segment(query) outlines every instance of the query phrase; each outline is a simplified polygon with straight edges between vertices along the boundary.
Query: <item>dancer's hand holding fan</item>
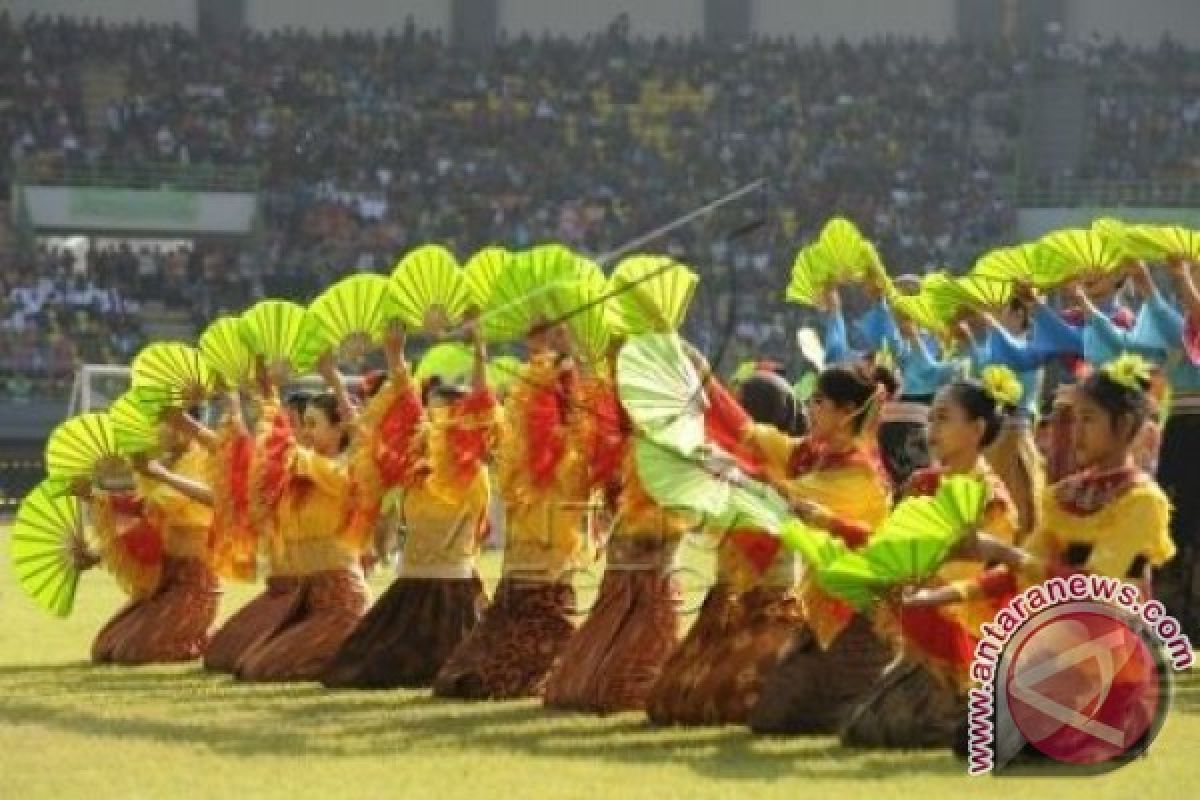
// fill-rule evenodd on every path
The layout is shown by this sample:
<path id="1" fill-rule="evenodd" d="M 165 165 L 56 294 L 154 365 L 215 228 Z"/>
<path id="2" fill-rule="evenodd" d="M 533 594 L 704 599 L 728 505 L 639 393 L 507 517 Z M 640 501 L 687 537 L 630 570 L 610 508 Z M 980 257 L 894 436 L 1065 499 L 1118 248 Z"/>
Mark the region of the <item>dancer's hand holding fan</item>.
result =
<path id="1" fill-rule="evenodd" d="M 410 331 L 419 331 L 434 336 L 440 336 L 461 322 L 466 311 L 472 304 L 472 295 L 466 279 L 454 257 L 446 248 L 436 245 L 425 245 L 410 252 L 396 265 L 391 277 L 391 294 L 396 314 Z"/>
<path id="2" fill-rule="evenodd" d="M 216 388 L 216 376 L 199 350 L 181 342 L 157 342 L 144 346 L 131 363 L 132 388 L 146 409 L 186 408 L 201 404 Z"/>
<path id="3" fill-rule="evenodd" d="M 959 541 L 978 526 L 984 512 L 988 494 L 984 481 L 968 476 L 952 476 L 943 478 L 936 495 L 909 498 L 899 503 L 861 552 L 877 573 L 893 583 L 916 585 L 927 581 L 951 555 Z"/>
<path id="4" fill-rule="evenodd" d="M 291 375 L 311 372 L 322 352 L 322 341 L 319 321 L 302 306 L 288 301 L 274 300 L 262 300 L 241 315 L 240 321 L 243 339 L 252 352 L 261 359 L 273 383 L 280 386 Z"/>
<path id="5" fill-rule="evenodd" d="M 338 351 L 346 358 L 359 358 L 374 345 L 380 343 L 390 320 L 399 314 L 392 301 L 392 284 L 383 276 L 366 273 L 346 277 L 324 290 L 309 306 L 309 313 L 318 321 L 320 344 L 324 349 Z"/>

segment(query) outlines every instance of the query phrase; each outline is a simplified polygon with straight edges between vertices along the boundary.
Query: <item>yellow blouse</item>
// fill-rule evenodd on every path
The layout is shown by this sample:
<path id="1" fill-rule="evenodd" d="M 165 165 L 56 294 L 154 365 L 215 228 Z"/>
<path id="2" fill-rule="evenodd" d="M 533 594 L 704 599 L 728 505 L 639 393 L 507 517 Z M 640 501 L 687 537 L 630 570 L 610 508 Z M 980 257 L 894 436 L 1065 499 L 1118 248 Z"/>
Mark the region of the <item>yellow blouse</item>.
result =
<path id="1" fill-rule="evenodd" d="M 820 504 L 841 520 L 859 525 L 873 532 L 883 521 L 889 512 L 891 497 L 890 490 L 882 476 L 868 465 L 858 463 L 814 469 L 793 476 L 789 467 L 795 447 L 802 446 L 803 440 L 788 435 L 769 425 L 753 424 L 743 436 L 762 456 L 767 474 L 790 502 L 807 501 Z M 819 589 L 812 577 L 805 575 L 801 581 L 801 594 L 807 620 L 822 647 L 828 647 L 848 623 L 844 606 Z"/>
<path id="2" fill-rule="evenodd" d="M 502 412 L 498 416 L 497 478 L 505 504 L 505 548 L 503 569 L 505 576 L 523 580 L 556 582 L 567 579 L 571 571 L 581 564 L 590 553 L 590 530 L 595 502 L 578 442 L 569 437 L 570 423 L 558 422 L 554 431 L 527 430 L 525 413 L 534 390 L 553 386 L 559 377 L 553 354 L 539 354 L 523 367 L 521 378 L 514 383 Z M 539 447 L 548 434 L 563 437 L 567 446 L 555 467 L 552 479 L 544 486 L 535 485 L 529 470 L 530 449 Z"/>
<path id="3" fill-rule="evenodd" d="M 480 548 L 482 525 L 491 500 L 487 469 L 481 469 L 456 497 L 451 498 L 423 487 L 412 488 L 404 492 L 401 508 L 406 531 L 401 566 L 401 575 L 409 577 L 438 578 L 468 578 L 474 573 L 475 560 Z"/>
<path id="4" fill-rule="evenodd" d="M 1096 574 L 1125 579 L 1140 555 L 1153 567 L 1162 566 L 1175 555 L 1175 546 L 1170 537 L 1169 524 L 1171 509 L 1169 500 L 1159 486 L 1151 480 L 1144 480 L 1125 491 L 1101 509 L 1086 515 L 1073 514 L 1061 505 L 1053 488 L 1043 496 L 1040 526 L 1024 543 L 1023 548 L 1035 557 L 1022 572 L 1022 580 L 1031 584 L 1044 580 L 1049 573 L 1048 565 L 1059 560 L 1070 545 L 1087 545 L 1091 549 L 1083 569 Z"/>
<path id="5" fill-rule="evenodd" d="M 269 553 L 272 573 L 276 575 L 304 575 L 322 571 L 358 567 L 359 551 L 348 542 L 342 530 L 347 521 L 352 501 L 348 467 L 344 459 L 323 457 L 309 448 L 296 446 L 289 467 L 289 479 L 276 511 L 276 532 L 272 538 Z"/>
<path id="6" fill-rule="evenodd" d="M 136 478 L 137 493 L 143 502 L 144 513 L 147 519 L 161 529 L 164 537 L 163 549 L 165 556 L 197 558 L 210 562 L 209 533 L 214 516 L 210 506 L 192 500 L 165 483 L 139 475 Z M 210 454 L 201 446 L 193 442 L 171 468 L 174 473 L 206 485 L 210 478 Z"/>

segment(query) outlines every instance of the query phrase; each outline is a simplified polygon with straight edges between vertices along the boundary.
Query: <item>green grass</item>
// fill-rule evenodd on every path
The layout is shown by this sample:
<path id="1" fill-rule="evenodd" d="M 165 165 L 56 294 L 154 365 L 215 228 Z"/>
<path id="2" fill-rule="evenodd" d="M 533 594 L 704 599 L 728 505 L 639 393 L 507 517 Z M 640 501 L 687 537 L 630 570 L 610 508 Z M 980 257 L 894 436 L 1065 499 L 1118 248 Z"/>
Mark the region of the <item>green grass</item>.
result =
<path id="1" fill-rule="evenodd" d="M 285 800 L 436 796 L 440 800 L 518 798 L 747 798 L 802 797 L 871 798 L 1018 797 L 1020 792 L 1057 795 L 1055 800 L 1177 796 L 1190 778 L 1200 777 L 1200 675 L 1184 676 L 1172 713 L 1150 757 L 1113 774 L 1091 779 L 1043 778 L 968 778 L 963 765 L 946 753 L 863 753 L 842 749 L 832 737 L 774 739 L 755 736 L 742 728 L 654 730 L 637 713 L 598 717 L 549 712 L 533 701 L 471 704 L 436 701 L 423 691 L 333 692 L 314 685 L 249 685 L 202 673 L 197 667 L 97 668 L 85 662 L 93 634 L 122 601 L 118 591 L 102 572 L 85 575 L 75 615 L 63 622 L 41 614 L 20 594 L 6 565 L 0 569 L 0 798 L 10 800 L 263 798 Z M 253 595 L 254 587 L 232 586 L 221 609 L 227 615 Z M 493 586 L 497 559 L 490 555 L 485 564 Z M 0 558 L 7 564 L 7 541 L 0 532 Z M 388 580 L 382 574 L 374 582 L 377 592 Z"/>

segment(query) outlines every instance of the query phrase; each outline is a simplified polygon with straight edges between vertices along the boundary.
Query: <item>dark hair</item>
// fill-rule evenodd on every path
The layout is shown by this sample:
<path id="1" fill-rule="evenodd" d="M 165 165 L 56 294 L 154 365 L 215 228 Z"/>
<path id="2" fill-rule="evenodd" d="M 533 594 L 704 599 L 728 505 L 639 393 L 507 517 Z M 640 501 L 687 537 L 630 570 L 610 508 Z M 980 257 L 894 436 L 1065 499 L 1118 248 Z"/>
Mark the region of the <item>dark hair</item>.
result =
<path id="1" fill-rule="evenodd" d="M 985 424 L 984 432 L 979 446 L 984 449 L 994 443 L 1001 430 L 1004 414 L 1004 407 L 976 380 L 960 380 L 948 384 L 944 390 L 965 413 L 969 421 L 983 420 Z"/>
<path id="2" fill-rule="evenodd" d="M 738 390 L 739 400 L 749 416 L 757 422 L 769 424 L 790 435 L 801 435 L 807 427 L 794 393 L 785 380 L 773 372 L 756 372 L 741 384 Z"/>
<path id="3" fill-rule="evenodd" d="M 1031 321 L 1031 311 L 1025 301 L 1019 297 L 1013 296 L 1008 303 L 1008 310 L 1012 312 L 1021 314 L 1021 327 L 1023 331 L 1029 328 Z"/>
<path id="4" fill-rule="evenodd" d="M 441 384 L 431 389 L 428 393 L 429 399 L 434 399 L 444 401 L 450 403 L 456 402 L 467 395 L 467 390 L 460 386 L 455 384 Z"/>
<path id="5" fill-rule="evenodd" d="M 1133 423 L 1130 434 L 1135 435 L 1143 426 L 1150 413 L 1150 404 L 1147 392 L 1150 385 L 1148 381 L 1138 381 L 1138 388 L 1131 388 L 1115 381 L 1104 370 L 1097 370 L 1086 377 L 1079 385 L 1078 390 L 1096 404 L 1109 416 L 1111 429 L 1115 431 L 1121 417 L 1129 416 Z"/>
<path id="6" fill-rule="evenodd" d="M 299 415 L 303 415 L 313 397 L 312 392 L 302 390 L 290 393 L 287 397 L 285 403 L 287 408 Z"/>
<path id="7" fill-rule="evenodd" d="M 849 409 L 857 413 L 853 423 L 856 434 L 861 430 L 866 418 L 865 407 L 877 394 L 878 389 L 882 388 L 889 396 L 895 393 L 899 384 L 893 372 L 885 366 L 861 362 L 848 364 L 839 364 L 828 367 L 819 374 L 816 392 L 843 409 Z"/>
<path id="8" fill-rule="evenodd" d="M 315 408 L 322 412 L 331 425 L 341 425 L 342 417 L 337 399 L 333 392 L 328 390 L 316 394 L 310 397 L 306 408 Z M 344 450 L 349 445 L 349 437 L 347 433 L 343 432 L 340 440 L 339 447 Z"/>
<path id="9" fill-rule="evenodd" d="M 443 385 L 443 381 L 441 377 L 437 375 L 431 375 L 421 384 L 421 399 L 423 405 L 427 405 L 434 393 L 440 389 Z"/>

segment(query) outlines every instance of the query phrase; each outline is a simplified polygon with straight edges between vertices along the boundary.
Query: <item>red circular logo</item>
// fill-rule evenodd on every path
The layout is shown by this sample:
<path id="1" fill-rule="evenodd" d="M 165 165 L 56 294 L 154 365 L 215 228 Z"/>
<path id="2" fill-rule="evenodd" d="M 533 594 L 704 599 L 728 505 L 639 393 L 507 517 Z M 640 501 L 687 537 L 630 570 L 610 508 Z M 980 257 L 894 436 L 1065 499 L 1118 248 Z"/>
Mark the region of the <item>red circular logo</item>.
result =
<path id="1" fill-rule="evenodd" d="M 1080 765 L 1100 764 L 1126 754 L 1140 744 L 1157 719 L 1164 701 L 1159 664 L 1141 636 L 1119 617 L 1101 610 L 1074 610 L 1055 615 L 1047 620 L 1035 620 L 1009 661 L 1004 682 L 1011 718 L 1024 738 L 1044 754 L 1061 762 Z"/>

